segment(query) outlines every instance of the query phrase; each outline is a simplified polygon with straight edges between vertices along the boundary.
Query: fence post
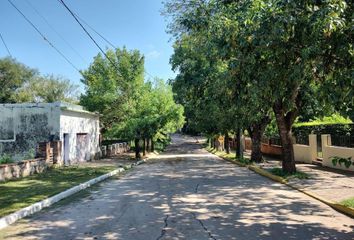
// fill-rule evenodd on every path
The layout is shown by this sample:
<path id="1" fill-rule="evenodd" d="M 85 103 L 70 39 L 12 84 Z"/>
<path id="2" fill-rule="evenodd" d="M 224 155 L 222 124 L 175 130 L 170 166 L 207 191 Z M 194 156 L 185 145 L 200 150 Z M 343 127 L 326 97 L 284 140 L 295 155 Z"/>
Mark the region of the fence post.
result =
<path id="1" fill-rule="evenodd" d="M 331 166 L 330 160 L 329 158 L 333 156 L 328 156 L 328 147 L 331 146 L 331 136 L 328 134 L 323 134 L 325 135 L 321 135 L 322 153 L 323 159 L 322 164 L 325 166 Z"/>
<path id="2" fill-rule="evenodd" d="M 106 157 L 107 155 L 107 147 L 105 146 L 101 146 L 101 149 L 102 157 Z"/>
<path id="3" fill-rule="evenodd" d="M 60 167 L 63 163 L 62 154 L 62 142 L 60 141 L 54 141 L 52 142 L 53 148 L 53 164 L 58 164 Z"/>
<path id="4" fill-rule="evenodd" d="M 317 135 L 313 134 L 311 134 L 308 136 L 309 140 L 309 146 L 310 150 L 311 162 L 317 159 Z"/>

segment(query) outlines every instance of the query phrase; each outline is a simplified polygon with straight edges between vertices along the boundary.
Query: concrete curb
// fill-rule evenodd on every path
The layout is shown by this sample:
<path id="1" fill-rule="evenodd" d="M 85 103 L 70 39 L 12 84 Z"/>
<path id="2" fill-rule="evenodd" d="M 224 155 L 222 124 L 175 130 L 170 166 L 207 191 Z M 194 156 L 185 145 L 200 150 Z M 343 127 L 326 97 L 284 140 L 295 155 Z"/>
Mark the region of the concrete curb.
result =
<path id="1" fill-rule="evenodd" d="M 138 162 L 121 167 L 110 172 L 80 184 L 53 196 L 31 205 L 6 216 L 0 218 L 0 230 L 8 226 L 25 217 L 33 214 L 40 211 L 44 208 L 48 207 L 61 200 L 70 196 L 95 184 L 102 181 L 107 179 L 117 174 L 125 171 L 134 167 L 135 166 L 140 165 L 146 162 L 146 160 L 139 160 Z"/>
<path id="2" fill-rule="evenodd" d="M 242 167 L 246 167 L 250 170 L 258 174 L 285 185 L 293 189 L 303 193 L 327 205 L 339 212 L 340 212 L 352 218 L 354 218 L 354 208 L 348 207 L 345 206 L 331 201 L 321 197 L 309 191 L 296 187 L 296 186 L 289 183 L 284 178 L 274 175 L 263 169 L 257 166 L 253 165 L 245 165 L 236 161 L 231 160 L 224 157 L 219 156 L 213 153 L 212 152 L 213 155 Z"/>

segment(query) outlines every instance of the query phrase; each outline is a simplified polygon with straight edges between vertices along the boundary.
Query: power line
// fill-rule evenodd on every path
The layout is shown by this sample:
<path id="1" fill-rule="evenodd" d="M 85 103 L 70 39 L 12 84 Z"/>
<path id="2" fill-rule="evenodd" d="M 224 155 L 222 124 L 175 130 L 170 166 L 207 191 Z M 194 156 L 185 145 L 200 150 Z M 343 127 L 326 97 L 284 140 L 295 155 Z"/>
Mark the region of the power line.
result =
<path id="1" fill-rule="evenodd" d="M 70 11 L 82 22 L 89 28 L 105 41 L 105 42 L 113 48 L 116 49 L 116 46 L 112 43 L 105 37 L 95 29 L 91 26 L 75 12 L 72 10 Z M 61 0 L 57 0 L 58 2 L 62 4 Z"/>
<path id="2" fill-rule="evenodd" d="M 81 74 L 80 70 L 66 57 L 63 53 L 52 44 L 38 28 L 29 20 L 19 8 L 17 8 L 15 4 L 10 0 L 7 1 L 20 13 L 20 14 L 36 31 L 44 40 L 45 41 L 59 54 L 75 69 Z"/>
<path id="3" fill-rule="evenodd" d="M 103 50 L 99 45 L 94 39 L 91 35 L 81 23 L 75 15 L 71 10 L 65 3 L 63 0 L 60 0 L 60 2 L 69 12 L 73 17 L 75 20 L 81 27 L 84 31 L 94 43 L 99 49 L 106 58 L 110 61 L 112 65 L 116 67 L 116 65 L 114 63 Z"/>
<path id="4" fill-rule="evenodd" d="M 111 63 L 115 68 L 116 66 L 114 63 L 107 55 L 98 44 L 87 30 L 81 23 L 80 21 L 81 21 L 86 25 L 93 31 L 98 35 L 111 46 L 114 48 L 112 49 L 117 49 L 111 42 L 96 30 L 92 27 L 85 21 L 76 13 L 72 10 L 65 4 L 64 0 L 56 0 L 60 3 L 67 9 L 74 18 L 75 20 L 81 27 L 90 38 L 100 50 L 104 55 Z M 145 70 L 144 71 L 145 73 L 152 78 L 154 78 L 152 75 Z"/>
<path id="5" fill-rule="evenodd" d="M 71 48 L 72 51 L 76 53 L 76 55 L 80 58 L 87 64 L 87 62 L 79 53 L 68 41 L 66 41 L 64 37 L 57 31 L 56 30 L 48 21 L 34 6 L 29 2 L 31 1 L 26 0 L 27 4 L 35 11 L 37 15 L 41 17 L 44 22 L 56 33 L 59 38 L 64 41 L 69 48 Z"/>
<path id="6" fill-rule="evenodd" d="M 99 36 L 107 43 L 113 48 L 116 49 L 116 47 L 106 38 L 92 27 L 85 21 L 75 13 L 74 13 L 78 18 L 80 20 L 93 31 Z"/>
<path id="7" fill-rule="evenodd" d="M 12 56 L 12 55 L 3 37 L 1 33 L 0 32 L 0 37 L 8 53 L 11 58 Z"/>

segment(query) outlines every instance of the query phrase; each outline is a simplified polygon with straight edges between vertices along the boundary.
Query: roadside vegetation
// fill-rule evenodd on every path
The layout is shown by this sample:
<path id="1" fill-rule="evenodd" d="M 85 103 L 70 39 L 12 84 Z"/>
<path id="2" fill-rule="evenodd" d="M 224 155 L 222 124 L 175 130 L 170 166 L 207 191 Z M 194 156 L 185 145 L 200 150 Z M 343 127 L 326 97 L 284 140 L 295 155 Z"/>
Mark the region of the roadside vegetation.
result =
<path id="1" fill-rule="evenodd" d="M 15 58 L 7 57 L 0 59 L 0 103 L 12 103 L 35 102 L 49 102 L 64 101 L 72 103 L 78 103 L 78 86 L 72 83 L 67 79 L 63 78 L 62 76 L 46 75 L 41 74 L 37 69 L 31 68 L 19 62 Z"/>
<path id="2" fill-rule="evenodd" d="M 130 141 L 134 141 L 134 147 L 136 158 L 141 158 L 141 151 L 144 156 L 147 151 L 155 151 L 155 143 L 164 144 L 169 141 L 169 133 L 174 132 L 183 126 L 184 122 L 184 114 L 183 106 L 175 103 L 171 86 L 170 86 L 161 79 L 145 79 L 144 60 L 144 56 L 139 51 L 135 50 L 130 51 L 125 48 L 122 49 L 107 50 L 105 58 L 100 54 L 97 55 L 88 69 L 82 72 L 83 76 L 82 82 L 85 86 L 85 91 L 80 98 L 80 104 L 90 111 L 99 112 L 102 116 L 100 119 L 102 128 L 101 131 L 106 139 L 124 139 Z"/>
<path id="3" fill-rule="evenodd" d="M 252 140 L 252 162 L 262 162 L 261 141 L 266 132 L 276 134 L 282 146 L 282 171 L 287 174 L 297 173 L 294 156 L 292 128 L 296 122 L 307 122 L 336 114 L 352 121 L 354 117 L 353 94 L 353 45 L 352 16 L 354 5 L 352 1 L 308 1 L 256 0 L 234 1 L 219 0 L 211 1 L 187 0 L 167 0 L 165 4 L 164 13 L 169 23 L 169 30 L 174 40 L 174 53 L 171 59 L 172 68 L 179 73 L 171 82 L 176 101 L 184 106 L 186 118 L 185 132 L 194 133 L 203 133 L 215 142 L 221 134 L 227 139 L 233 134 L 237 140 L 236 157 L 243 159 L 240 140 L 245 129 Z M 224 151 L 230 152 L 227 140 Z"/>
<path id="4" fill-rule="evenodd" d="M 295 173 L 289 173 L 285 172 L 280 168 L 271 168 L 273 169 L 269 169 L 269 172 L 277 176 L 279 176 L 287 180 L 289 180 L 293 178 L 302 179 L 308 179 L 309 177 L 309 175 L 303 172 L 299 171 L 298 171 Z"/>
<path id="5" fill-rule="evenodd" d="M 354 208 L 354 197 L 344 200 L 341 202 L 340 203 L 345 206 L 349 207 Z"/>
<path id="6" fill-rule="evenodd" d="M 5 182 L 0 182 L 0 217 L 4 216 L 42 200 L 64 191 L 70 188 L 116 169 L 116 166 L 101 166 L 97 167 L 79 166 L 73 166 L 61 168 L 52 168 L 42 173 L 16 180 L 13 180 Z"/>

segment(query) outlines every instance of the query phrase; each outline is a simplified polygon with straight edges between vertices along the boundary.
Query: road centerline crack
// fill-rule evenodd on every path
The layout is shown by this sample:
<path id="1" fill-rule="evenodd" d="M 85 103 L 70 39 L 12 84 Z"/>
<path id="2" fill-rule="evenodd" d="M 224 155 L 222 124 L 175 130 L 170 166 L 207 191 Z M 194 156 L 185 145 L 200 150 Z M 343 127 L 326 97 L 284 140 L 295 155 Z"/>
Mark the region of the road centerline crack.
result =
<path id="1" fill-rule="evenodd" d="M 155 239 L 158 240 L 162 239 L 166 232 L 166 228 L 168 227 L 168 221 L 169 215 L 166 215 L 165 219 L 164 217 L 164 226 L 161 231 L 160 236 Z"/>

